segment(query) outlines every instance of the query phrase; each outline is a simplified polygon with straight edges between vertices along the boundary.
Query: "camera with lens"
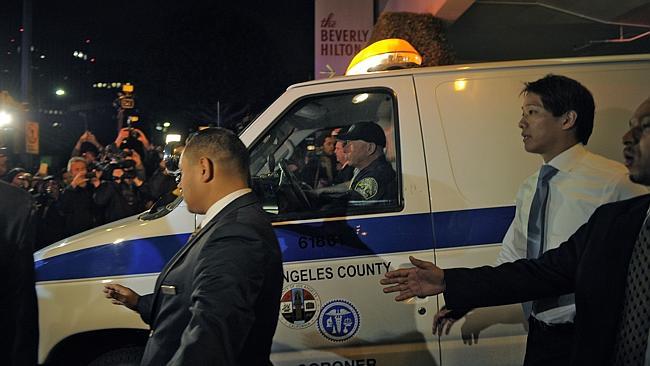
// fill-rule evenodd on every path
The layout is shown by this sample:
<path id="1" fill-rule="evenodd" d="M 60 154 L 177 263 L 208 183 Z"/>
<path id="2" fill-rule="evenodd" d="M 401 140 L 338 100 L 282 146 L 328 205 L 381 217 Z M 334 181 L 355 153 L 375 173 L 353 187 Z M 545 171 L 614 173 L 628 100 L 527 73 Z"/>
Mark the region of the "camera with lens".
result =
<path id="1" fill-rule="evenodd" d="M 93 170 L 102 170 L 102 180 L 113 180 L 113 170 L 120 169 L 124 172 L 122 176 L 123 179 L 132 179 L 136 177 L 136 162 L 132 160 L 133 150 L 125 148 L 121 149 L 112 145 L 108 145 L 104 152 L 100 163 L 95 163 L 92 167 Z M 89 165 L 89 170 L 92 168 Z"/>
<path id="2" fill-rule="evenodd" d="M 125 159 L 109 163 L 110 173 L 110 177 L 112 177 L 112 173 L 114 169 L 119 169 L 123 170 L 123 175 L 120 177 L 123 179 L 132 179 L 137 176 L 135 166 L 135 161 L 128 159 Z"/>
<path id="3" fill-rule="evenodd" d="M 97 161 L 87 162 L 87 172 L 85 176 L 85 178 L 90 179 L 97 177 L 97 171 L 102 172 L 106 169 L 105 168 L 102 163 L 101 163 Z"/>
<path id="4" fill-rule="evenodd" d="M 31 191 L 33 197 L 38 207 L 42 205 L 52 201 L 57 200 L 62 189 L 61 185 L 52 175 L 44 177 L 36 176 L 33 180 L 33 187 Z"/>
<path id="5" fill-rule="evenodd" d="M 135 128 L 129 127 L 129 139 L 138 140 L 140 136 L 140 134 Z"/>

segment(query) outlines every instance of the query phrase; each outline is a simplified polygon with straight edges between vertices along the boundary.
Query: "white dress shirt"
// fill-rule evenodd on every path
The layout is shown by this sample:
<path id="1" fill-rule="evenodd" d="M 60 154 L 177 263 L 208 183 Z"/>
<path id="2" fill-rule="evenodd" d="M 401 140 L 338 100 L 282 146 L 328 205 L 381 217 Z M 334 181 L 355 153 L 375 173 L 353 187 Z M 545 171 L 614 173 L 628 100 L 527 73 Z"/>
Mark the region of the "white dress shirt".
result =
<path id="1" fill-rule="evenodd" d="M 214 203 L 207 211 L 197 230 L 204 227 L 211 220 L 224 208 L 238 198 L 252 191 L 250 188 L 245 188 L 233 192 L 225 196 L 219 200 Z"/>
<path id="2" fill-rule="evenodd" d="M 553 158 L 548 164 L 559 170 L 549 182 L 549 194 L 546 208 L 545 239 L 544 251 L 555 248 L 565 241 L 582 225 L 586 223 L 596 208 L 603 204 L 634 197 L 648 193 L 647 187 L 633 183 L 629 180 L 627 168 L 621 164 L 590 152 L 581 144 L 577 144 Z M 539 170 L 522 183 L 516 197 L 516 209 L 515 216 L 504 238 L 501 250 L 496 261 L 496 265 L 521 259 L 527 257 L 527 236 L 528 218 L 538 179 Z M 575 315 L 575 304 L 550 309 L 534 315 L 539 320 L 550 324 L 572 322 Z"/>

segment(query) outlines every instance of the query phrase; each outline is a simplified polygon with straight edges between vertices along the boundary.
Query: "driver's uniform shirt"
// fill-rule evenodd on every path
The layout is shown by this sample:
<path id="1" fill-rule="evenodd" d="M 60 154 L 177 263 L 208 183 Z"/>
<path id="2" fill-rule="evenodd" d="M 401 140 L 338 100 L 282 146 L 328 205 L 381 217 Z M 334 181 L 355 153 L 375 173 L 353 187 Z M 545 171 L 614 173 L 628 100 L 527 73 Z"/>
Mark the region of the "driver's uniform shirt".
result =
<path id="1" fill-rule="evenodd" d="M 397 193 L 396 174 L 389 162 L 387 162 L 384 156 L 380 156 L 370 164 L 362 170 L 356 171 L 352 179 L 349 187 L 351 195 L 351 200 L 385 200 L 395 202 L 397 199 Z"/>

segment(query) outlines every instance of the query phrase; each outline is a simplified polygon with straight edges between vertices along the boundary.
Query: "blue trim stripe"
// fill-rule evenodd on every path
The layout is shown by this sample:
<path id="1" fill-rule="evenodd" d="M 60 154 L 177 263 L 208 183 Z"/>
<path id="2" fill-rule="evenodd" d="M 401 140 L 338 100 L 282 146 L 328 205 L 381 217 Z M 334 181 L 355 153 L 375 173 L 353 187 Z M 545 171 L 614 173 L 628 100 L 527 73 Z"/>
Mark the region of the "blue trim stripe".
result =
<path id="1" fill-rule="evenodd" d="M 455 211 L 441 212 L 433 214 L 436 244 L 436 248 L 448 248 L 477 245 L 486 244 L 501 243 L 510 224 L 514 218 L 515 210 L 515 206 L 509 206 L 507 207 L 502 207 Z"/>
<path id="2" fill-rule="evenodd" d="M 399 215 L 384 217 L 288 225 L 275 227 L 285 263 L 307 260 L 317 260 L 404 252 L 433 249 L 434 245 L 438 248 L 448 248 L 497 243 L 501 241 L 514 215 L 514 207 L 491 208 L 444 212 L 429 214 Z M 48 281 L 157 273 L 186 242 L 189 234 L 179 234 L 124 241 L 117 244 L 107 244 L 63 254 L 36 262 L 36 281 Z"/>
<path id="3" fill-rule="evenodd" d="M 387 253 L 433 249 L 432 225 L 429 214 L 417 214 L 415 215 L 403 215 L 365 219 L 355 219 L 344 221 L 333 221 L 304 224 L 297 224 L 275 227 L 277 236 L 283 253 L 283 262 L 288 262 L 383 254 Z"/>
<path id="4" fill-rule="evenodd" d="M 116 244 L 107 244 L 63 254 L 35 262 L 36 281 L 47 281 L 114 276 L 153 273 L 160 272 L 169 259 L 183 246 L 189 237 L 189 233 L 171 235 L 126 241 Z"/>

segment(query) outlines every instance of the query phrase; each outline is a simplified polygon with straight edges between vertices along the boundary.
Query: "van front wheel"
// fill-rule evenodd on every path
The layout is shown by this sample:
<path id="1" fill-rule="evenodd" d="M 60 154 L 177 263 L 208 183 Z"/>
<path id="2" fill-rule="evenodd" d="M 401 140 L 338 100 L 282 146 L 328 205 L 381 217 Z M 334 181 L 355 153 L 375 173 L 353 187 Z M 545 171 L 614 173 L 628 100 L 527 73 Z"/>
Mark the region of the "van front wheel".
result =
<path id="1" fill-rule="evenodd" d="M 118 349 L 102 354 L 90 363 L 89 366 L 138 366 L 142 358 L 144 351 L 144 347 L 127 347 Z"/>

